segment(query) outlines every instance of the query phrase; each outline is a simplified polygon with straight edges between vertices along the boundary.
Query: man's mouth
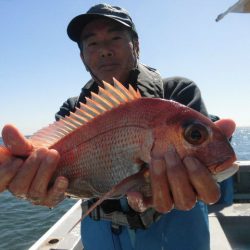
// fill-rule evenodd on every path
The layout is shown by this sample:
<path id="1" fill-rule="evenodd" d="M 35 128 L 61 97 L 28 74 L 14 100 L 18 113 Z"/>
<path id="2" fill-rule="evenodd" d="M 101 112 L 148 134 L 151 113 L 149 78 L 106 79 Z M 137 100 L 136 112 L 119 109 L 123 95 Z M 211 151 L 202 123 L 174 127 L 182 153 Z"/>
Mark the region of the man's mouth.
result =
<path id="1" fill-rule="evenodd" d="M 103 70 L 108 71 L 112 70 L 120 65 L 116 63 L 108 63 L 106 64 L 102 64 L 99 66 L 99 70 Z"/>

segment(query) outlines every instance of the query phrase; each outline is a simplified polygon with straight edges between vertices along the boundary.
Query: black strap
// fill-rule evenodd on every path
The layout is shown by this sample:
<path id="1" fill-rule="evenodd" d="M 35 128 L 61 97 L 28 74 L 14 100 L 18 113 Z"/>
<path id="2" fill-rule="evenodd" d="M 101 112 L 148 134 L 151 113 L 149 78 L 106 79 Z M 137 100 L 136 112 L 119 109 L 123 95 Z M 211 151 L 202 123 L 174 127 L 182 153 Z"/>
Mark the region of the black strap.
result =
<path id="1" fill-rule="evenodd" d="M 132 213 L 128 213 L 126 214 L 129 226 L 132 229 L 146 229 L 148 228 L 155 222 L 160 218 L 161 214 L 154 210 L 155 209 L 149 208 L 151 209 L 148 209 L 144 212 L 143 213 L 139 213 L 134 211 Z"/>
<path id="2" fill-rule="evenodd" d="M 145 229 L 149 228 L 152 224 L 160 218 L 161 214 L 151 208 L 142 213 L 137 212 L 130 208 L 128 211 L 124 212 L 121 207 L 119 200 L 107 200 L 102 204 L 92 211 L 89 216 L 94 220 L 98 221 L 101 220 L 105 220 L 112 221 L 112 232 L 114 229 L 114 233 L 120 233 L 120 226 L 127 226 L 132 229 Z M 83 213 L 87 211 L 87 210 L 97 199 L 93 199 L 82 203 Z"/>

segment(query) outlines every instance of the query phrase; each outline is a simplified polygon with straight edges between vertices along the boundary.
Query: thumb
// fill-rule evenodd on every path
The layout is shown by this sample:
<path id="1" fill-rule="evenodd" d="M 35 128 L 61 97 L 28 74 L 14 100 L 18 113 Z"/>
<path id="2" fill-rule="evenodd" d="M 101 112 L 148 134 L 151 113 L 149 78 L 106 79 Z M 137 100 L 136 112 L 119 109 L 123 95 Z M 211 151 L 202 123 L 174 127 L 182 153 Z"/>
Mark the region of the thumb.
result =
<path id="1" fill-rule="evenodd" d="M 236 123 L 231 119 L 223 119 L 219 120 L 213 123 L 222 131 L 222 133 L 226 135 L 227 138 L 230 138 L 234 132 L 236 128 Z"/>
<path id="2" fill-rule="evenodd" d="M 30 141 L 24 137 L 24 136 L 14 125 L 8 124 L 6 125 L 5 125 L 2 131 L 2 138 L 3 140 L 5 145 L 8 149 L 13 155 L 22 156 L 28 156 L 33 149 L 33 147 Z"/>

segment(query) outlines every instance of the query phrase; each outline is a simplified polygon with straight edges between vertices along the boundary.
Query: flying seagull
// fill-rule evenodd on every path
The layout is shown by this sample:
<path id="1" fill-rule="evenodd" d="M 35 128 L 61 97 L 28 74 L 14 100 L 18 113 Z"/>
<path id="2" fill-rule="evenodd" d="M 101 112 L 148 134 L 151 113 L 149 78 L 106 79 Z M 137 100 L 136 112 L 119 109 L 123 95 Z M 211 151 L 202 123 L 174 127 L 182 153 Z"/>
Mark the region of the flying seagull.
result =
<path id="1" fill-rule="evenodd" d="M 219 15 L 218 16 L 216 19 L 217 23 L 220 20 L 226 15 L 231 12 L 232 13 L 250 13 L 250 0 L 240 0 L 232 6 L 230 7 L 224 12 Z"/>

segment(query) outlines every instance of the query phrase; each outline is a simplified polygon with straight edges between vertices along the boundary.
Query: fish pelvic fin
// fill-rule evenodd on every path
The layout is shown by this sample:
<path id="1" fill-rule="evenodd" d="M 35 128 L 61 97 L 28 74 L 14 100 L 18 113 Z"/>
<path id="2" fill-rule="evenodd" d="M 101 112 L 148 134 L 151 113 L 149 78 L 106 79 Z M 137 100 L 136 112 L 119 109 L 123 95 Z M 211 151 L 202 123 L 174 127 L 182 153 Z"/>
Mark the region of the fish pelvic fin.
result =
<path id="1" fill-rule="evenodd" d="M 80 103 L 80 108 L 76 108 L 76 112 L 70 112 L 70 115 L 60 119 L 59 121 L 56 121 L 48 126 L 43 128 L 39 130 L 30 137 L 30 141 L 35 148 L 44 147 L 49 148 L 66 136 L 76 130 L 80 127 L 92 120 L 96 117 L 125 103 L 141 98 L 139 91 L 135 91 L 133 87 L 130 84 L 128 89 L 123 86 L 119 81 L 114 78 L 113 77 L 114 85 L 112 85 L 104 81 L 103 82 L 103 87 L 99 87 L 99 92 L 98 94 L 91 92 L 91 98 L 86 98 L 86 103 Z"/>
<path id="2" fill-rule="evenodd" d="M 108 192 L 106 193 L 92 205 L 90 207 L 82 216 L 73 226 L 68 232 L 69 233 L 84 219 L 96 208 L 105 200 L 111 198 L 113 194 L 114 190 L 114 188 L 113 188 Z"/>
<path id="3" fill-rule="evenodd" d="M 116 185 L 109 191 L 106 193 L 101 197 L 92 205 L 90 207 L 74 225 L 69 231 L 70 232 L 84 219 L 105 200 L 116 197 L 117 198 L 121 197 L 131 190 L 136 189 L 144 184 L 146 179 L 149 175 L 149 170 L 145 168 L 139 172 L 126 178 Z"/>

